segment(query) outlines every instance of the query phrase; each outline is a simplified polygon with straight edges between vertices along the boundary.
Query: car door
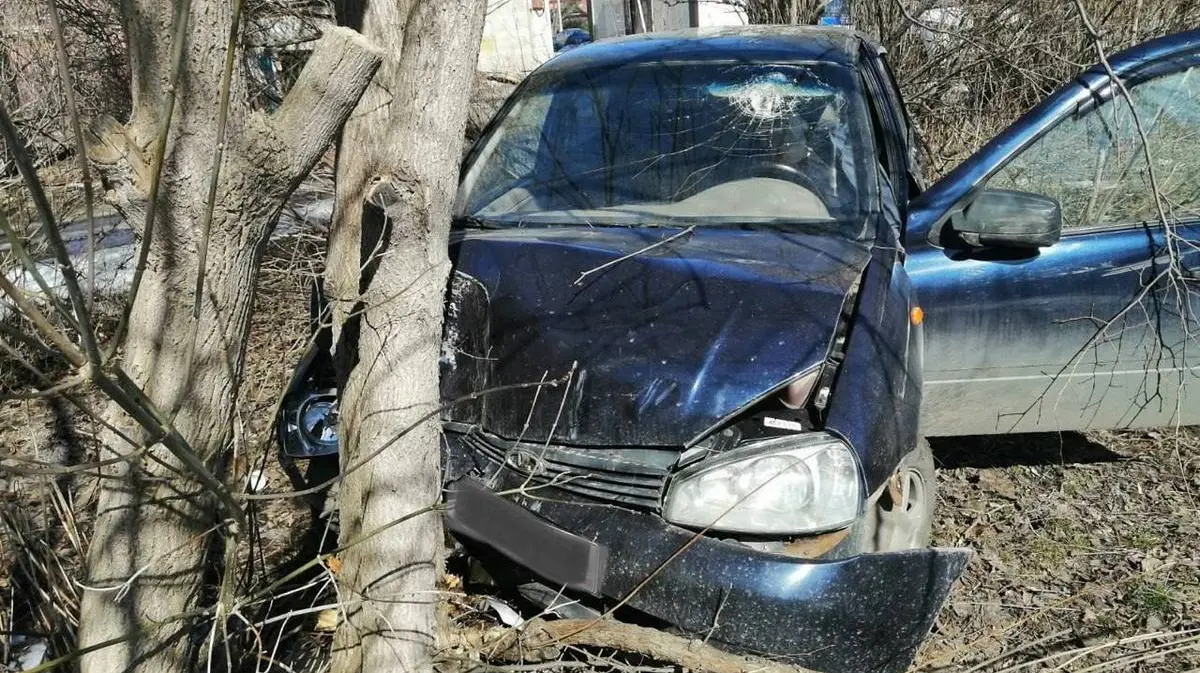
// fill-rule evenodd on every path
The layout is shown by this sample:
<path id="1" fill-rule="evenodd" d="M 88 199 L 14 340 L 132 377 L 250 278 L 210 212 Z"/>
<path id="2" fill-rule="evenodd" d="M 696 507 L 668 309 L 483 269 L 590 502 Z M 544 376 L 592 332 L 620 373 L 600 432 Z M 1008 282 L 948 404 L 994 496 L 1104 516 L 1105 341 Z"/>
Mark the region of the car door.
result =
<path id="1" fill-rule="evenodd" d="M 1115 86 L 1105 68 L 1095 66 L 1045 101 L 912 203 L 906 232 L 907 266 L 925 314 L 923 432 L 929 436 L 1200 423 L 1200 393 L 1191 391 L 1200 363 L 1200 303 L 1194 299 L 1200 248 L 1200 32 L 1190 32 L 1141 45 L 1109 59 L 1123 86 Z M 1017 190 L 1057 199 L 1062 213 L 1062 239 L 1047 247 L 968 246 L 953 229 L 975 197 L 987 189 Z"/>

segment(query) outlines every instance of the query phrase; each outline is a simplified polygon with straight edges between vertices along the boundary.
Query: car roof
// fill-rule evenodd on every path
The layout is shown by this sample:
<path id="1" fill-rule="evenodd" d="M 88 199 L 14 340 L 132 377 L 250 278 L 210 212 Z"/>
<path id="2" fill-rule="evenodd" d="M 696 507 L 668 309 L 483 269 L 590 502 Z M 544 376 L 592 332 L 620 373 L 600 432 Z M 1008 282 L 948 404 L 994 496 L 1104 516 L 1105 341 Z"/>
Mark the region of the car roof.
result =
<path id="1" fill-rule="evenodd" d="M 865 36 L 849 28 L 830 26 L 754 25 L 750 26 L 687 29 L 678 31 L 646 33 L 597 41 L 553 58 L 538 69 L 539 73 L 562 73 L 599 67 L 613 67 L 659 62 L 744 60 L 754 62 L 784 62 L 807 61 L 828 62 L 854 68 L 859 47 L 878 48 Z"/>

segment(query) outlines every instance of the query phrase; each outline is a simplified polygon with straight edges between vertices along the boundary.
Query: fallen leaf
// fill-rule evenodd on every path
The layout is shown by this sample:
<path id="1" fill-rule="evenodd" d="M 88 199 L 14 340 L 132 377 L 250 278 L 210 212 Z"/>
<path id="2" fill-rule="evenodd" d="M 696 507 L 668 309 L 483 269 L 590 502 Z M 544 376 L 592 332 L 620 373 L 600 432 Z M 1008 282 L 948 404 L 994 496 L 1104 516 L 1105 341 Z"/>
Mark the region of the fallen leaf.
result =
<path id="1" fill-rule="evenodd" d="M 335 608 L 328 608 L 317 613 L 317 618 L 314 631 L 327 633 L 334 632 L 337 627 L 339 619 L 339 611 Z"/>

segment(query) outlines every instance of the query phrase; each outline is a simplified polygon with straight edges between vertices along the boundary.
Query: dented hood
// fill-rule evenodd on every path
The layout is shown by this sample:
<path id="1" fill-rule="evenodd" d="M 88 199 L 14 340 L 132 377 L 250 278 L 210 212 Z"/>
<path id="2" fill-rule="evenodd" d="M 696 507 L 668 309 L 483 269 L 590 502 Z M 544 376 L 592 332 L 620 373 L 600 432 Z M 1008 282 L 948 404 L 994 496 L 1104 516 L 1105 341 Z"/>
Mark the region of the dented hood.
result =
<path id="1" fill-rule="evenodd" d="M 831 234 L 736 229 L 604 228 L 563 227 L 457 231 L 449 252 L 455 267 L 448 304 L 442 360 L 442 395 L 447 402 L 486 389 L 558 381 L 560 385 L 503 389 L 452 407 L 446 420 L 472 424 L 509 439 L 579 445 L 640 446 L 685 446 L 777 387 L 823 361 L 845 297 L 869 258 L 869 243 Z"/>

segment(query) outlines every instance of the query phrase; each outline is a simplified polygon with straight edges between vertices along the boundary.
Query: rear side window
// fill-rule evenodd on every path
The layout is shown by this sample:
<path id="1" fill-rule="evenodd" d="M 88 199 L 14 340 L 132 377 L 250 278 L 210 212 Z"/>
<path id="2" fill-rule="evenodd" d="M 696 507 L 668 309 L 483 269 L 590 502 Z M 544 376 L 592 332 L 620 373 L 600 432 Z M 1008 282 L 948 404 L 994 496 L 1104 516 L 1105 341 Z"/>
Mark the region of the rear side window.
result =
<path id="1" fill-rule="evenodd" d="M 1190 69 L 1147 81 L 1130 89 L 1133 106 L 1120 94 L 1080 116 L 1066 119 L 1018 155 L 989 181 L 988 187 L 1032 192 L 1055 198 L 1062 207 L 1064 229 L 1112 227 L 1160 220 L 1151 183 L 1151 165 L 1166 215 L 1171 221 L 1200 219 L 1200 153 L 1196 150 L 1200 134 L 1200 69 Z M 1143 132 L 1147 142 L 1144 150 L 1142 140 Z M 1147 150 L 1152 163 L 1147 163 Z"/>

